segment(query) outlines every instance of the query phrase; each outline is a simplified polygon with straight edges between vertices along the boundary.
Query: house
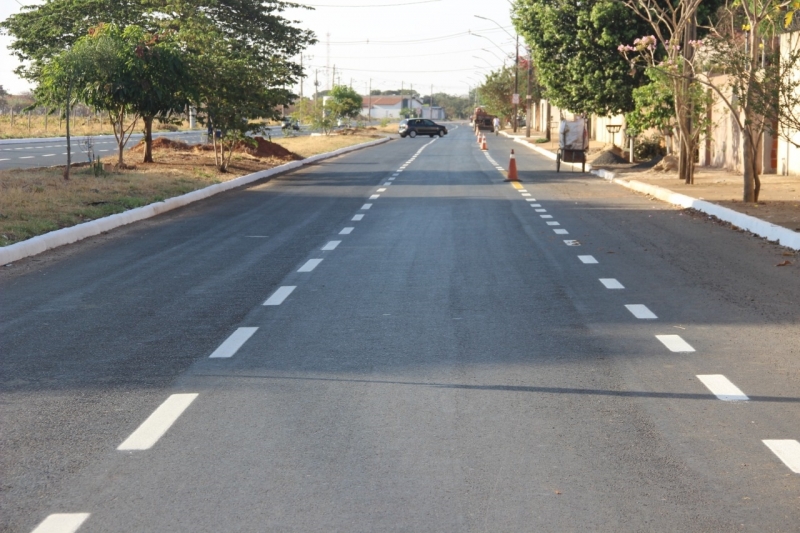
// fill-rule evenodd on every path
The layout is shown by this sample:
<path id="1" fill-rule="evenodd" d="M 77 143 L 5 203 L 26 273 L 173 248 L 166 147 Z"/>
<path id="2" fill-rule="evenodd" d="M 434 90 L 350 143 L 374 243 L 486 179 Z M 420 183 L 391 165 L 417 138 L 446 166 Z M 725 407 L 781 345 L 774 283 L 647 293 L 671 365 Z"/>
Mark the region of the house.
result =
<path id="1" fill-rule="evenodd" d="M 377 120 L 386 119 L 394 119 L 401 118 L 401 110 L 405 108 L 410 108 L 416 110 L 418 115 L 422 107 L 422 102 L 415 97 L 395 95 L 368 95 L 362 96 L 363 104 L 361 115 Z"/>
<path id="2" fill-rule="evenodd" d="M 437 106 L 429 107 L 431 106 L 426 106 L 421 109 L 422 113 L 421 118 L 427 118 L 433 120 L 445 120 L 445 113 L 444 108 Z"/>

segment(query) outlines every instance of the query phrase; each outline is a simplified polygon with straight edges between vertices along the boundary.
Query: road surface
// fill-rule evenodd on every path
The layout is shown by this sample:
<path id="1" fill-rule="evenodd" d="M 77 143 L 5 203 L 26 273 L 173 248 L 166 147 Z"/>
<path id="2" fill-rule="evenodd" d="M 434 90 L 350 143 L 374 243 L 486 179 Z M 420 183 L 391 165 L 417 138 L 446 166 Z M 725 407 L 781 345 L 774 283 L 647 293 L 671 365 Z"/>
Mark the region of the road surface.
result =
<path id="1" fill-rule="evenodd" d="M 5 267 L 0 271 L 2 386 L 0 393 L 0 530 L 28 532 L 413 531 L 710 531 L 797 532 L 800 521 L 800 329 L 798 267 L 776 268 L 784 249 L 589 176 L 555 171 L 553 162 L 517 149 L 522 185 L 502 182 L 512 142 L 492 137 L 487 158 L 464 125 L 441 139 L 402 139 L 347 155 Z"/>

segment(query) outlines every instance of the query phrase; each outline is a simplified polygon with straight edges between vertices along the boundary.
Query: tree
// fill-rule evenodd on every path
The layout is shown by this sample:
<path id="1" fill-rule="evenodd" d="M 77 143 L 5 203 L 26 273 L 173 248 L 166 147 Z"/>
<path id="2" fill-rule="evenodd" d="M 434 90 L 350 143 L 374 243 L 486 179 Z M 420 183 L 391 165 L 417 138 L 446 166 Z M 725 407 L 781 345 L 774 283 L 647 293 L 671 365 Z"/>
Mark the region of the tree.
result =
<path id="1" fill-rule="evenodd" d="M 361 112 L 363 108 L 363 99 L 356 91 L 345 85 L 335 85 L 330 92 L 330 99 L 326 102 L 325 107 L 326 112 L 334 119 L 340 118 L 355 119 Z"/>
<path id="2" fill-rule="evenodd" d="M 0 84 L 0 107 L 5 107 L 8 101 L 4 98 L 10 94 L 2 87 L 4 86 Z"/>
<path id="3" fill-rule="evenodd" d="M 25 5 L 16 13 L 0 23 L 0 28 L 14 39 L 9 47 L 13 54 L 20 60 L 21 64 L 15 71 L 21 77 L 35 81 L 38 77 L 38 72 L 49 59 L 69 49 L 82 37 L 88 34 L 90 29 L 101 24 L 112 24 L 123 28 L 130 24 L 146 25 L 146 9 L 144 0 L 47 0 L 42 4 Z"/>
<path id="4" fill-rule="evenodd" d="M 665 136 L 671 135 L 675 121 L 674 104 L 670 81 L 664 74 L 657 70 L 650 68 L 645 71 L 646 76 L 650 79 L 650 83 L 634 89 L 632 93 L 635 107 L 633 111 L 625 114 L 625 122 L 630 134 L 638 135 L 650 129 L 657 129 Z"/>
<path id="5" fill-rule="evenodd" d="M 487 111 L 492 114 L 500 116 L 506 119 L 510 120 L 513 115 L 513 109 L 512 96 L 514 92 L 514 72 L 513 67 L 502 67 L 502 68 L 487 75 L 483 83 L 479 88 L 481 99 Z M 525 87 L 520 88 L 521 93 L 520 98 L 524 100 L 525 94 Z"/>
<path id="6" fill-rule="evenodd" d="M 617 52 L 619 42 L 629 42 L 642 33 L 646 26 L 619 2 L 614 0 L 586 0 L 579 2 L 567 0 L 516 0 L 512 14 L 512 19 L 517 30 L 531 47 L 538 78 L 549 101 L 560 107 L 578 113 L 596 114 L 606 116 L 633 110 L 632 90 L 645 82 L 642 73 L 636 72 L 631 76 L 629 65 Z"/>
<path id="7" fill-rule="evenodd" d="M 653 35 L 643 38 L 620 40 L 621 44 L 636 41 L 634 45 L 626 44 L 619 47 L 620 51 L 643 53 L 648 66 L 657 68 L 667 75 L 671 81 L 676 123 L 681 143 L 678 177 L 688 184 L 693 183 L 694 169 L 694 157 L 699 137 L 704 128 L 697 111 L 699 103 L 696 82 L 691 75 L 690 63 L 692 59 L 693 48 L 688 42 L 697 39 L 697 23 L 705 21 L 723 0 L 621 0 L 629 9 L 649 25 L 649 29 L 639 34 L 640 36 L 653 31 Z"/>
<path id="8" fill-rule="evenodd" d="M 798 124 L 795 114 L 800 104 L 797 70 L 800 65 L 800 52 L 797 48 L 781 51 L 773 41 L 783 29 L 783 10 L 795 1 L 749 0 L 727 5 L 721 12 L 717 23 L 711 26 L 709 34 L 702 40 L 689 43 L 698 51 L 690 66 L 698 81 L 712 90 L 730 111 L 740 130 L 743 142 L 743 202 L 758 202 L 761 185 L 758 159 L 764 134 L 774 122 L 786 123 L 792 121 Z M 737 30 L 740 26 L 746 31 L 743 39 Z"/>
<path id="9" fill-rule="evenodd" d="M 77 45 L 54 56 L 47 63 L 43 64 L 39 72 L 39 78 L 40 82 L 35 91 L 34 95 L 37 103 L 51 109 L 63 106 L 66 123 L 66 136 L 67 162 L 63 176 L 65 180 L 70 180 L 71 158 L 71 140 L 70 119 L 71 109 L 78 100 L 81 93 L 81 88 L 85 86 L 87 78 L 96 65 L 98 53 L 92 46 Z"/>

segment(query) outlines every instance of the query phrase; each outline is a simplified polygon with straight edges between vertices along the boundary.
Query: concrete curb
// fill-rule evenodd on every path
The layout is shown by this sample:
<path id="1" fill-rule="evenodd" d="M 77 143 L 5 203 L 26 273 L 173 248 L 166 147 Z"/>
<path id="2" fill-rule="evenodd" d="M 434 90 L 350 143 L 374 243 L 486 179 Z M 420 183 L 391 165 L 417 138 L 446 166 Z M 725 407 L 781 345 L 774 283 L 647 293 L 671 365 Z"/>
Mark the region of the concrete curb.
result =
<path id="1" fill-rule="evenodd" d="M 778 243 L 789 248 L 800 250 L 800 233 L 791 230 L 710 202 L 683 195 L 664 188 L 632 180 L 617 179 L 615 173 L 602 169 L 595 170 L 587 163 L 586 167 L 589 172 L 600 177 L 638 192 L 650 195 L 665 202 L 685 208 L 691 208 L 713 216 L 756 235 Z M 543 149 L 518 137 L 514 137 L 514 141 L 524 145 L 538 153 L 555 161 L 556 156 L 552 152 Z M 563 165 L 581 166 L 576 164 L 562 162 Z M 512 137 L 504 132 L 500 133 L 510 138 Z"/>
<path id="2" fill-rule="evenodd" d="M 715 217 L 756 235 L 778 243 L 783 246 L 796 250 L 800 250 L 800 233 L 791 230 L 710 202 L 683 195 L 661 187 L 648 184 L 634 180 L 617 179 L 615 173 L 602 169 L 591 172 L 613 183 L 618 184 L 638 192 L 650 195 L 665 202 L 685 208 L 692 208 Z"/>
<path id="3" fill-rule="evenodd" d="M 326 159 L 364 148 L 388 142 L 390 138 L 386 137 L 381 139 L 343 148 L 330 152 L 313 156 L 299 161 L 295 161 L 276 167 L 236 178 L 227 182 L 217 184 L 182 195 L 134 209 L 47 233 L 24 241 L 0 248 L 0 265 L 8 264 L 21 259 L 41 253 L 47 250 L 78 241 L 125 225 L 152 217 L 209 197 L 231 189 L 237 188 L 279 174 Z"/>

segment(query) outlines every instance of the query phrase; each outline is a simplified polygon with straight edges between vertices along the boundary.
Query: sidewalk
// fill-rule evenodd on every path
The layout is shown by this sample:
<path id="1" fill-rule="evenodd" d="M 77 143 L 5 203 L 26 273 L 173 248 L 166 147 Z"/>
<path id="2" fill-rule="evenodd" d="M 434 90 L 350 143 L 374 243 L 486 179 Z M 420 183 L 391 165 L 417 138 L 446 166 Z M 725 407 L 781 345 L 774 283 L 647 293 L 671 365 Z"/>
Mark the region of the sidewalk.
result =
<path id="1" fill-rule="evenodd" d="M 603 149 L 603 143 L 591 140 L 587 166 L 587 172 L 591 167 L 592 173 L 619 184 L 683 207 L 689 207 L 711 214 L 724 221 L 796 250 L 800 250 L 800 176 L 761 175 L 762 185 L 758 204 L 746 204 L 741 201 L 743 182 L 741 174 L 718 168 L 696 167 L 694 185 L 687 185 L 677 179 L 677 171 L 659 171 L 652 168 L 647 163 L 602 165 L 590 165 L 593 156 Z M 500 132 L 504 135 L 541 154 L 554 159 L 557 149 L 557 142 L 537 144 L 534 139 L 544 137 L 543 133 L 532 133 L 528 140 L 523 133 Z M 711 204 L 719 208 L 706 208 L 705 204 Z"/>

